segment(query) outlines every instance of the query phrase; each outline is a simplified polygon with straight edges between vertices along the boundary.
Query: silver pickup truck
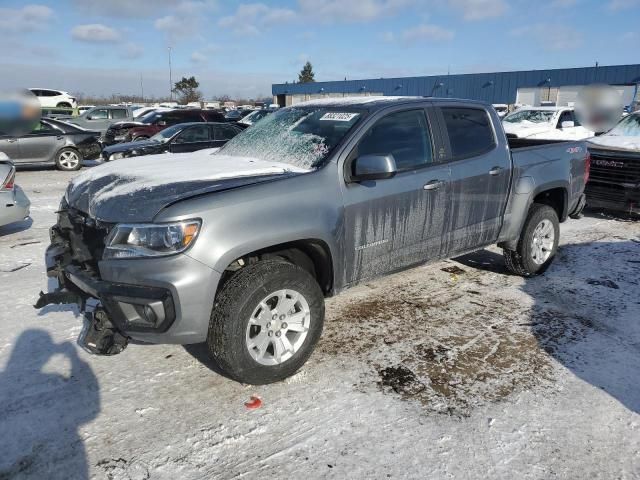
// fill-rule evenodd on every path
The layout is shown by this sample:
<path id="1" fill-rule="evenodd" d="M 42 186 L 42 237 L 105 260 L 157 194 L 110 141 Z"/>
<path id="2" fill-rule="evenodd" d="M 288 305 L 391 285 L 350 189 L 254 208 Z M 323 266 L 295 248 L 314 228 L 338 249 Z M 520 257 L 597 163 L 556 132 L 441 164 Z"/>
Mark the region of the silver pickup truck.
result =
<path id="1" fill-rule="evenodd" d="M 320 100 L 299 104 L 274 113 L 230 141 L 219 151 L 128 159 L 84 171 L 71 182 L 62 201 L 47 253 L 48 276 L 58 279 L 59 288 L 40 297 L 36 308 L 51 303 L 78 303 L 86 313 L 81 345 L 96 354 L 118 354 L 130 341 L 189 344 L 207 341 L 210 356 L 228 376 L 244 383 L 260 384 L 278 381 L 295 373 L 311 355 L 324 327 L 324 299 L 358 283 L 416 265 L 459 255 L 497 243 L 503 248 L 508 269 L 524 277 L 544 272 L 555 256 L 559 238 L 559 222 L 579 215 L 584 205 L 584 184 L 588 172 L 587 151 L 582 141 L 510 149 L 495 109 L 483 103 L 447 99 L 367 97 Z"/>

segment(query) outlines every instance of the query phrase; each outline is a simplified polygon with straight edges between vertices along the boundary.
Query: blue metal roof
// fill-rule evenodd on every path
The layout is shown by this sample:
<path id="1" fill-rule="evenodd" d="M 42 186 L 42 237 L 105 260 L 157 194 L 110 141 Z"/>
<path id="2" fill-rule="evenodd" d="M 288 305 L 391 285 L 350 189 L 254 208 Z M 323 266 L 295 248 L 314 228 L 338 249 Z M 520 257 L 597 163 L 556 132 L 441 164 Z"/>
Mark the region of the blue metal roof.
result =
<path id="1" fill-rule="evenodd" d="M 640 83 L 640 64 L 627 65 L 521 71 L 413 77 L 405 77 L 302 83 L 272 84 L 272 95 L 286 94 L 355 93 L 380 93 L 384 95 L 412 95 L 462 98 L 481 100 L 491 103 L 515 103 L 517 89 L 527 87 L 557 87 L 575 85 L 586 85 L 594 83 L 605 83 L 615 85 L 631 85 Z"/>

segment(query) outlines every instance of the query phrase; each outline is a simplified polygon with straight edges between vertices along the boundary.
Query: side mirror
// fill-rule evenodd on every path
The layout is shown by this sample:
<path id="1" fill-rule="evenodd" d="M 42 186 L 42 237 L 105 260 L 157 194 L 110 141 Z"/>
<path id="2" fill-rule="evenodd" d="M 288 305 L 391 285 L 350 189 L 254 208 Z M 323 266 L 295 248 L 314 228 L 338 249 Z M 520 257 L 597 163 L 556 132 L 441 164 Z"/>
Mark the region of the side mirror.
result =
<path id="1" fill-rule="evenodd" d="M 370 180 L 379 180 L 392 178 L 396 175 L 397 171 L 395 160 L 392 154 L 386 155 L 364 155 L 355 159 L 352 164 L 352 170 L 351 181 L 356 182 Z"/>
<path id="2" fill-rule="evenodd" d="M 575 127 L 575 122 L 573 121 L 564 121 L 561 123 L 561 127 L 562 129 L 566 128 L 570 128 Z"/>

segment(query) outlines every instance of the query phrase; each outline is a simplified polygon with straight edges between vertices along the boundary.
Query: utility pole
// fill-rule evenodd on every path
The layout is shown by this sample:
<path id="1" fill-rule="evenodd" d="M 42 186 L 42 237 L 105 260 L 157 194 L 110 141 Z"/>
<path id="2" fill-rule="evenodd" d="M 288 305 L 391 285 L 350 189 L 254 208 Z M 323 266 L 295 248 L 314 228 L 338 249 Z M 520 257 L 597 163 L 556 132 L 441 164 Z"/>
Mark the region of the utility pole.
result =
<path id="1" fill-rule="evenodd" d="M 143 77 L 141 73 L 140 77 L 141 95 L 141 102 L 144 103 L 144 92 L 143 81 Z"/>
<path id="2" fill-rule="evenodd" d="M 170 45 L 168 48 L 169 69 L 169 74 L 170 94 L 170 100 L 171 102 L 173 98 L 172 96 L 173 90 L 172 75 L 171 56 L 171 52 L 172 48 Z"/>

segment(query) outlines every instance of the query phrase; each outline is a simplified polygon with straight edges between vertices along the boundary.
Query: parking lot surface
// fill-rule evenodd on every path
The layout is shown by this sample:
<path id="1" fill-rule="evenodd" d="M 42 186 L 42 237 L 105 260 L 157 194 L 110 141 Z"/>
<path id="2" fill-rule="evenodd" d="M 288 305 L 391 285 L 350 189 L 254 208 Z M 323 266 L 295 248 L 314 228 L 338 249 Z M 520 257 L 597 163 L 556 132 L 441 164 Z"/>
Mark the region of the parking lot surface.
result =
<path id="1" fill-rule="evenodd" d="M 202 346 L 129 346 L 120 356 L 95 358 L 74 344 L 82 324 L 76 309 L 54 305 L 38 312 L 32 306 L 46 282 L 43 256 L 60 198 L 72 173 L 41 170 L 18 172 L 17 180 L 32 201 L 32 221 L 0 230 L 0 478 L 188 479 L 275 476 L 282 478 L 463 478 L 530 479 L 639 478 L 640 470 L 640 222 L 590 211 L 583 219 L 562 224 L 560 252 L 546 275 L 529 279 L 508 275 L 497 247 L 415 269 L 359 286 L 327 301 L 327 322 L 318 349 L 299 373 L 285 382 L 259 387 L 241 385 L 216 374 Z M 250 411 L 244 405 L 251 395 L 260 395 L 262 407 Z"/>

